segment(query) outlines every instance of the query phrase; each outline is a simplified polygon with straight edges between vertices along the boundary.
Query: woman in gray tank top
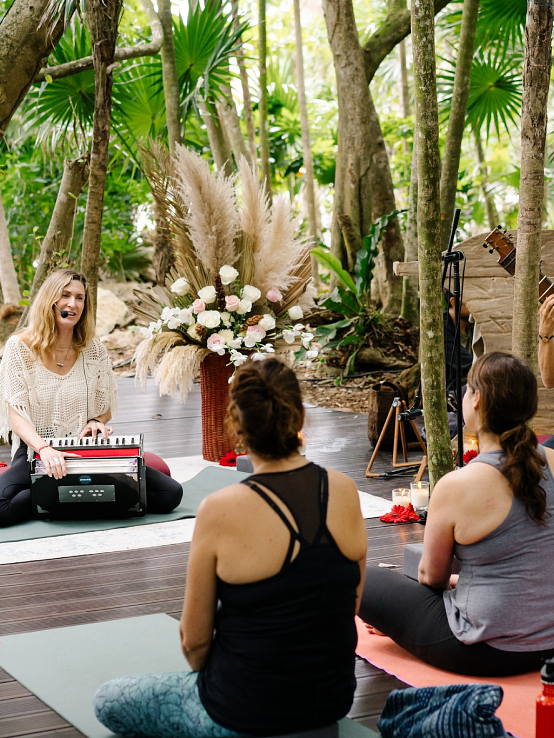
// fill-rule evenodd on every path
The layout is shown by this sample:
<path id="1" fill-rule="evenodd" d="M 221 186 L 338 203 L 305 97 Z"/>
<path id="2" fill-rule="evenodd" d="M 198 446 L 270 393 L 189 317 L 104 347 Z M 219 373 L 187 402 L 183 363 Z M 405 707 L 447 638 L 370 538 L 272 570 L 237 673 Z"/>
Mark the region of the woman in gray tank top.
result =
<path id="1" fill-rule="evenodd" d="M 445 670 L 473 676 L 506 676 L 540 669 L 543 659 L 554 654 L 554 568 L 550 565 L 554 554 L 554 450 L 537 446 L 536 436 L 527 424 L 537 410 L 537 385 L 535 375 L 521 360 L 499 352 L 482 355 L 468 374 L 468 388 L 463 401 L 464 421 L 478 433 L 480 453 L 470 464 L 443 477 L 435 486 L 430 503 L 418 583 L 386 569 L 368 568 L 360 612 L 362 619 L 424 661 Z M 460 560 L 460 574 L 457 584 L 450 575 L 453 554 Z"/>

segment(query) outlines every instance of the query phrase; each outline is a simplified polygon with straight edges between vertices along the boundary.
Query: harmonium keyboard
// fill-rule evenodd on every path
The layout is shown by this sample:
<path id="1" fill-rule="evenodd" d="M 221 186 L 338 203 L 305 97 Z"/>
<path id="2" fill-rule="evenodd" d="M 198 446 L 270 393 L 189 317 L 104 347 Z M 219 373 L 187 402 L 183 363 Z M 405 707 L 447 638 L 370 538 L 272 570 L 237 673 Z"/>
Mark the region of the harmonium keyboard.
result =
<path id="1" fill-rule="evenodd" d="M 143 459 L 143 434 L 124 436 L 110 436 L 106 439 L 100 436 L 94 439 L 89 435 L 83 438 L 71 437 L 45 439 L 50 446 L 59 450 L 79 454 L 81 458 L 65 457 L 67 475 L 60 479 L 48 476 L 38 452 L 31 461 L 31 491 L 32 513 L 34 519 L 56 519 L 60 520 L 105 519 L 138 517 L 146 515 L 146 492 L 145 469 Z"/>

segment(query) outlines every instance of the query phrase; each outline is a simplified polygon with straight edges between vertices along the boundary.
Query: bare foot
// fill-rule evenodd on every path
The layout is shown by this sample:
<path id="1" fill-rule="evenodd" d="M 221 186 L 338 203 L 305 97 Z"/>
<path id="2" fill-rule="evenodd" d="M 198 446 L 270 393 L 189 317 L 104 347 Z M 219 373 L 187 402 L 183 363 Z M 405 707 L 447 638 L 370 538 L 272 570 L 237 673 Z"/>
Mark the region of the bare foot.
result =
<path id="1" fill-rule="evenodd" d="M 366 630 L 367 630 L 369 634 L 371 634 L 381 636 L 385 636 L 385 634 L 373 626 L 369 624 L 365 623 Z"/>

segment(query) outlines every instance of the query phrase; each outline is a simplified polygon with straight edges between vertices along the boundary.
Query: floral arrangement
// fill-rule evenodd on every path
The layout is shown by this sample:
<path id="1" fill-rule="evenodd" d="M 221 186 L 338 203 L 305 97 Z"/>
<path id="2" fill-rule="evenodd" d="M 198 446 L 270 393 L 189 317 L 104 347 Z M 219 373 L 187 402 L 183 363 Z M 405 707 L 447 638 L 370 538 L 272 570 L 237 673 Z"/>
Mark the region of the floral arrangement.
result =
<path id="1" fill-rule="evenodd" d="M 204 160 L 180 145 L 174 160 L 160 147 L 143 150 L 147 173 L 156 201 L 171 228 L 175 267 L 170 270 L 165 286 L 134 291 L 140 302 L 135 311 L 146 324 L 143 329 L 144 340 L 136 350 L 137 375 L 143 383 L 150 371 L 163 394 L 173 394 L 178 387 L 184 402 L 202 360 L 212 352 L 228 358 L 228 362 L 237 367 L 249 358 L 261 360 L 274 353 L 304 347 L 310 360 L 317 355 L 312 334 L 300 320 L 313 305 L 315 289 L 311 286 L 310 247 L 298 234 L 298 225 L 285 198 L 277 198 L 271 208 L 257 174 L 242 158 L 237 179 L 213 174 Z"/>

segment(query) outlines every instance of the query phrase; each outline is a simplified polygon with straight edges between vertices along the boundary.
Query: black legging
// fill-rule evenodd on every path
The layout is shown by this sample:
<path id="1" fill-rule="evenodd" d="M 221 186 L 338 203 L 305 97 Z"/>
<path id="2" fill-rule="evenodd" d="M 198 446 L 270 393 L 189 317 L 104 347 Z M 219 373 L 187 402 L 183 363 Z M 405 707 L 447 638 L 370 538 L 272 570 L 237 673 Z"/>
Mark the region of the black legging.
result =
<path id="1" fill-rule="evenodd" d="M 11 467 L 0 476 L 0 527 L 5 527 L 28 520 L 31 515 L 30 470 L 27 455 L 28 450 L 26 444 L 21 443 L 13 458 Z M 178 506 L 182 497 L 182 485 L 167 475 L 151 467 L 145 466 L 147 506 L 147 512 L 159 514 L 168 513 Z"/>
<path id="2" fill-rule="evenodd" d="M 447 671 L 464 675 L 480 677 L 509 676 L 540 670 L 545 657 L 552 657 L 554 651 L 528 652 L 503 651 L 484 643 L 465 645 L 453 635 L 447 620 L 442 591 L 423 585 L 397 572 L 377 567 L 367 567 L 366 575 L 359 616 L 365 621 L 390 637 L 403 648 L 430 665 Z"/>

